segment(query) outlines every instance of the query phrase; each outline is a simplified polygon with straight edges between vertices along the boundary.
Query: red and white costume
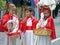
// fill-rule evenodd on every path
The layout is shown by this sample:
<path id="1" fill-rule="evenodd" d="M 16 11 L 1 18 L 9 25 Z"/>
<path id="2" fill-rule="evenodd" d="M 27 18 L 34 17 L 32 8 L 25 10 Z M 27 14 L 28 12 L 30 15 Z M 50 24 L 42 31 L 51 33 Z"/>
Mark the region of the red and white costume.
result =
<path id="1" fill-rule="evenodd" d="M 50 16 L 46 19 L 48 20 L 42 21 L 42 22 L 42 24 L 41 24 L 40 23 L 41 23 L 41 22 L 39 22 L 38 22 L 36 26 L 38 27 L 36 28 L 39 28 L 39 23 L 41 28 L 42 27 L 45 28 L 47 28 L 51 29 L 52 32 L 50 37 L 48 36 L 38 36 L 36 37 L 37 45 L 42 45 L 43 44 L 44 45 L 49 44 L 47 45 L 51 45 L 50 41 L 51 43 L 51 39 L 56 39 L 56 35 L 55 30 L 54 22 L 51 16 Z M 47 44 L 46 42 L 47 40 Z M 42 42 L 42 40 L 43 40 L 43 41 Z M 43 42 L 45 43 L 42 43 Z"/>
<path id="2" fill-rule="evenodd" d="M 47 20 L 46 19 L 45 23 L 43 22 L 41 26 L 42 27 L 48 28 L 52 30 L 51 39 L 55 39 L 56 38 L 55 29 L 54 22 L 51 16 L 49 16 Z"/>
<path id="3" fill-rule="evenodd" d="M 33 45 L 33 29 L 36 28 L 37 20 L 32 16 L 28 17 L 28 15 L 23 21 L 21 27 L 22 32 L 25 34 L 25 45 Z"/>
<path id="4" fill-rule="evenodd" d="M 46 26 L 46 28 L 48 28 L 52 30 L 51 37 L 51 39 L 56 39 L 56 35 L 55 28 L 54 22 L 51 16 L 49 16 L 48 19 Z"/>
<path id="5" fill-rule="evenodd" d="M 45 5 L 44 7 L 43 5 L 43 11 L 44 13 L 44 9 L 48 10 L 49 16 L 47 17 L 46 15 L 46 19 L 40 18 L 39 22 L 37 23 L 36 28 L 47 28 L 52 30 L 50 31 L 52 31 L 50 36 L 36 36 L 37 45 L 51 45 L 51 40 L 56 38 L 55 28 L 53 18 L 51 16 L 51 11 L 49 7 Z M 44 16 L 45 16 L 45 15 L 44 14 Z"/>
<path id="6" fill-rule="evenodd" d="M 16 45 L 16 42 L 13 42 L 16 41 L 17 39 L 14 40 L 12 38 L 10 38 L 10 36 L 14 36 L 14 35 L 20 35 L 20 32 L 19 31 L 20 29 L 19 28 L 20 28 L 20 21 L 19 18 L 15 14 L 9 15 L 9 14 L 6 14 L 2 17 L 2 27 L 4 31 L 7 31 L 8 33 L 7 35 L 8 35 L 8 40 L 7 41 L 8 44 L 7 45 Z M 7 25 L 8 25 L 8 23 L 12 22 L 13 24 L 12 26 L 13 29 L 12 29 L 12 31 L 10 32 L 8 31 L 8 28 Z M 19 36 L 19 37 L 21 37 Z M 19 39 L 20 39 L 20 38 Z"/>

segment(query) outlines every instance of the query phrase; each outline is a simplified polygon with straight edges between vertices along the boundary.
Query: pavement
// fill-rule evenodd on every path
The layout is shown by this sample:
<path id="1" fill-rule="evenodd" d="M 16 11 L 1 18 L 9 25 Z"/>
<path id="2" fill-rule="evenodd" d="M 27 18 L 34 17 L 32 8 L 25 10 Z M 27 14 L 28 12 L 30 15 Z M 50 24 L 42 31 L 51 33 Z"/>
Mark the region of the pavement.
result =
<path id="1" fill-rule="evenodd" d="M 58 38 L 60 37 L 59 33 L 60 35 L 60 16 L 54 19 L 55 26 L 56 32 L 57 39 Z"/>
<path id="2" fill-rule="evenodd" d="M 57 38 L 56 39 L 52 41 L 52 45 L 60 45 L 60 16 L 59 16 L 55 18 L 54 21 L 55 25 L 56 35 Z"/>

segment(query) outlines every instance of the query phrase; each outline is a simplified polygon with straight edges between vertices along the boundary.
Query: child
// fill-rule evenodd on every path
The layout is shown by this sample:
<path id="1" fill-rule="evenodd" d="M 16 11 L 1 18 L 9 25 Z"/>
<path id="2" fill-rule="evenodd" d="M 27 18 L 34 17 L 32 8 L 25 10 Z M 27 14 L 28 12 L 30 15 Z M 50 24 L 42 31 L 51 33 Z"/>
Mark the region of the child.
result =
<path id="1" fill-rule="evenodd" d="M 55 29 L 54 22 L 51 16 L 51 12 L 49 7 L 47 6 L 43 6 L 44 12 L 43 11 L 44 15 L 44 19 L 42 20 L 48 21 L 44 24 L 42 24 L 39 26 L 45 28 L 43 27 L 48 28 L 54 31 L 52 33 L 51 37 L 52 35 L 51 39 L 55 39 L 56 38 Z M 40 21 L 40 20 L 39 19 L 39 21 Z"/>
<path id="2" fill-rule="evenodd" d="M 49 44 L 49 41 L 48 40 L 50 40 L 50 39 L 52 40 L 52 39 L 55 39 L 56 38 L 56 33 L 55 33 L 55 26 L 54 26 L 54 21 L 53 21 L 53 18 L 51 17 L 51 11 L 49 7 L 45 5 L 45 6 L 42 7 L 44 11 L 43 10 L 44 18 L 41 20 L 41 18 L 40 18 L 39 22 L 37 23 L 36 28 L 38 29 L 38 28 L 48 28 L 48 29 L 51 29 L 52 32 L 51 34 L 51 37 L 49 39 L 47 38 L 48 40 L 47 40 L 47 44 Z M 38 40 L 41 40 L 41 38 L 40 37 L 38 37 Z M 45 36 L 43 40 L 45 40 L 46 38 Z M 38 43 L 40 45 L 41 44 L 42 45 L 42 43 Z M 46 43 L 43 44 L 43 45 L 46 45 Z M 38 42 L 38 41 L 37 41 Z M 46 42 L 46 41 L 45 42 Z"/>
<path id="3" fill-rule="evenodd" d="M 34 18 L 32 14 L 33 12 L 32 8 L 28 7 L 26 10 L 26 16 L 24 20 L 22 22 L 21 29 L 22 31 L 25 35 L 25 45 L 33 45 L 33 29 L 36 28 L 36 25 L 38 21 Z"/>
<path id="4" fill-rule="evenodd" d="M 21 33 L 17 31 L 21 30 L 19 29 L 20 27 L 20 21 L 18 17 L 14 14 L 16 9 L 16 6 L 15 5 L 11 3 L 12 4 L 9 4 L 7 11 L 3 16 L 2 19 L 2 27 L 4 30 L 4 31 L 8 32 L 8 38 L 9 38 L 7 42 L 8 44 L 6 45 L 16 45 L 16 39 L 11 38 L 11 36 L 18 35 Z"/>

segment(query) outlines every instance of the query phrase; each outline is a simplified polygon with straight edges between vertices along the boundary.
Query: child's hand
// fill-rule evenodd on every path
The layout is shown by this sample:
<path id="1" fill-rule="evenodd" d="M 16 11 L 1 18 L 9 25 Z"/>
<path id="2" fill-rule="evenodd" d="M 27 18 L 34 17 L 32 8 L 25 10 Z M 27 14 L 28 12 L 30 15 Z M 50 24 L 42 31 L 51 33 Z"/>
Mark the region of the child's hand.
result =
<path id="1" fill-rule="evenodd" d="M 36 29 L 40 28 L 40 24 L 38 23 L 37 22 Z"/>

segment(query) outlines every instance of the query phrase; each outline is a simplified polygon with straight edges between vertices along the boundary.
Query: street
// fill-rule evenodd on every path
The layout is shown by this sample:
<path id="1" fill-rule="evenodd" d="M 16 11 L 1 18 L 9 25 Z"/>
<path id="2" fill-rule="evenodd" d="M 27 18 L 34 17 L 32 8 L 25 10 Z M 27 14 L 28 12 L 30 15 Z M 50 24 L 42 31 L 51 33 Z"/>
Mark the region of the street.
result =
<path id="1" fill-rule="evenodd" d="M 53 41 L 52 45 L 60 45 L 60 16 L 58 16 L 58 17 L 54 19 L 55 26 L 56 32 L 56 36 L 57 38 Z"/>
<path id="2" fill-rule="evenodd" d="M 54 20 L 56 32 L 57 38 L 59 38 L 60 37 L 59 33 L 60 35 L 60 16 L 55 19 Z"/>

